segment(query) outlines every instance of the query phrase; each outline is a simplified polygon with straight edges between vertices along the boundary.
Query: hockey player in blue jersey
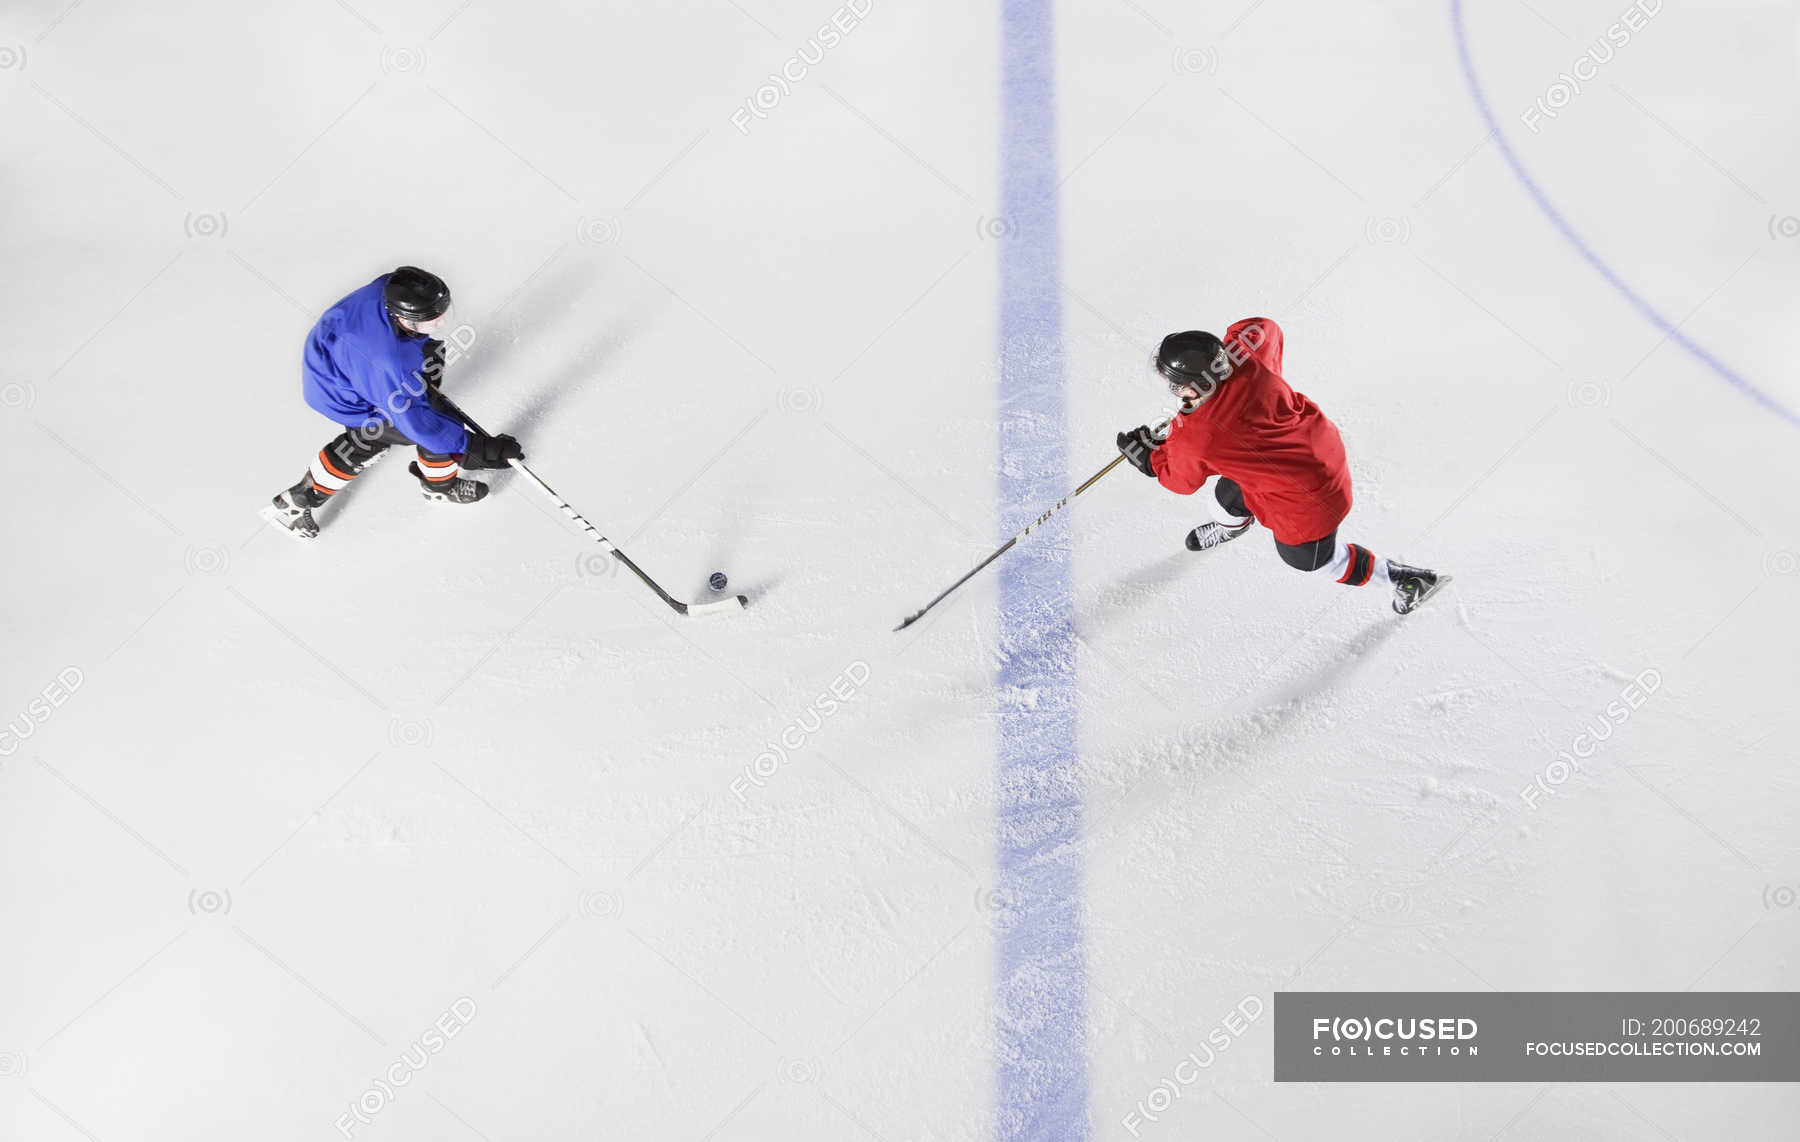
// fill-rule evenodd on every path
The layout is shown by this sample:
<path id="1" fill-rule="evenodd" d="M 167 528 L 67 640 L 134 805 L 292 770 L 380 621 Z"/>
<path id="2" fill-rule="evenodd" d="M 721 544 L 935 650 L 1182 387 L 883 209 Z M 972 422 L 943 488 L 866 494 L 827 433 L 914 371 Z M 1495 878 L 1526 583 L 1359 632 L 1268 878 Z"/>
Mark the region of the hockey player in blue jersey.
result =
<path id="1" fill-rule="evenodd" d="M 320 530 L 313 514 L 393 445 L 416 447 L 417 457 L 408 467 L 428 500 L 460 504 L 476 503 L 488 493 L 486 484 L 461 476 L 461 469 L 498 469 L 524 454 L 511 435 L 484 436 L 443 411 L 432 399 L 441 382 L 445 359 L 444 343 L 435 336 L 448 326 L 451 296 L 441 277 L 416 267 L 402 266 L 349 294 L 326 311 L 307 336 L 302 364 L 303 392 L 307 405 L 346 429 L 320 450 L 299 482 L 275 496 L 265 516 L 298 539 L 315 538 Z"/>

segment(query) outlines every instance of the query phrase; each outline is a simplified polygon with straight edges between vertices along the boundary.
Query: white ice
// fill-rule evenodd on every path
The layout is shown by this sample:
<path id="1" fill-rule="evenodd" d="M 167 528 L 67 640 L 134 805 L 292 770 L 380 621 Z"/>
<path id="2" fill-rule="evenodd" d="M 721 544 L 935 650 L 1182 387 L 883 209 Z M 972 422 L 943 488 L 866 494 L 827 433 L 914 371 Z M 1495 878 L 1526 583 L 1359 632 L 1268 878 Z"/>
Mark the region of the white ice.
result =
<path id="1" fill-rule="evenodd" d="M 708 0 L 592 5 L 529 0 L 11 0 L 0 12 L 0 411 L 6 547 L 0 765 L 0 1139 L 168 1140 L 981 1139 L 993 1136 L 993 730 L 998 694 L 991 576 L 900 636 L 889 629 L 1026 520 L 996 516 L 998 4 L 883 1 L 744 132 L 732 116 L 833 15 L 832 0 Z M 1066 0 L 1056 9 L 1072 487 L 1161 405 L 1141 362 L 1161 333 L 1266 313 L 1286 327 L 1288 376 L 1342 426 L 1358 492 L 1346 534 L 1380 552 L 1455 571 L 1457 583 L 1416 616 L 1282 567 L 1263 534 L 1198 558 L 1179 546 L 1199 509 L 1121 469 L 1072 506 L 1081 696 L 1092 1137 L 1131 1138 L 1124 1119 L 1243 998 L 1291 989 L 1798 990 L 1796 432 L 1648 323 L 1551 225 L 1488 140 L 1457 63 L 1448 2 Z M 1800 157 L 1791 7 L 1670 1 L 1557 117 L 1533 132 L 1519 117 L 1620 14 L 1624 0 L 1467 0 L 1473 57 L 1509 139 L 1571 225 L 1685 334 L 1794 409 Z M 448 389 L 676 594 L 700 599 L 715 568 L 754 599 L 740 616 L 683 621 L 618 574 L 526 485 L 503 474 L 478 508 L 424 504 L 394 456 L 328 509 L 319 541 L 295 545 L 255 518 L 334 430 L 299 401 L 300 338 L 331 301 L 402 261 L 444 273 L 477 340 Z M 1800 1099 L 1788 1085 L 1275 1085 L 1265 1015 L 1142 1138 L 1177 1139 L 1791 1139 Z M 1572 776 L 1522 796 L 1644 670 L 1662 684 Z M 784 730 L 803 741 L 772 773 L 742 780 Z M 409 1077 L 360 1121 L 344 1119 L 384 1073 Z M 851 702 L 816 720 L 816 698 L 867 670 Z M 460 1033 L 395 1070 L 439 1019 Z"/>

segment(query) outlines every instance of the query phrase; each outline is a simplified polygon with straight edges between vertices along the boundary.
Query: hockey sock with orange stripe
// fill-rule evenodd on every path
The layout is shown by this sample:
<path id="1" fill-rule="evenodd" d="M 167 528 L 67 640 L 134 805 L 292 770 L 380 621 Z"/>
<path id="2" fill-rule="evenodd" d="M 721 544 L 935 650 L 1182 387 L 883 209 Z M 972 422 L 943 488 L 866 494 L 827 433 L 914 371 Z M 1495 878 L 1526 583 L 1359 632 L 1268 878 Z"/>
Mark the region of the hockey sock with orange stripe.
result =
<path id="1" fill-rule="evenodd" d="M 355 478 L 357 471 L 355 467 L 332 455 L 330 445 L 317 453 L 309 467 L 309 475 L 313 488 L 322 496 L 329 497 L 346 487 Z"/>
<path id="2" fill-rule="evenodd" d="M 439 485 L 448 483 L 456 479 L 460 471 L 460 466 L 456 456 L 430 453 L 420 449 L 418 453 L 417 465 L 421 478 L 428 484 Z"/>
<path id="3" fill-rule="evenodd" d="M 367 439 L 365 434 L 353 429 L 343 433 L 329 442 L 318 452 L 309 466 L 308 475 L 313 488 L 321 498 L 328 498 L 342 490 L 387 449 L 388 444 Z"/>

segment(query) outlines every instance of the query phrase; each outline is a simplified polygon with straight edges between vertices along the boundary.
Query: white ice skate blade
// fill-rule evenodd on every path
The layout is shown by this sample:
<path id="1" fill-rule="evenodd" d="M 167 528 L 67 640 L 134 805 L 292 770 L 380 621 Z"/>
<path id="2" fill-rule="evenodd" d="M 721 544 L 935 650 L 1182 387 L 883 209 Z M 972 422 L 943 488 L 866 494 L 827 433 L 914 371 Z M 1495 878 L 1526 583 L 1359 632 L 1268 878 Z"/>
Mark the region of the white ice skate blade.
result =
<path id="1" fill-rule="evenodd" d="M 271 504 L 262 507 L 259 514 L 275 528 L 284 533 L 296 542 L 307 543 L 317 536 L 309 536 L 286 525 L 283 521 L 283 515 Z"/>
<path id="2" fill-rule="evenodd" d="M 1453 581 L 1453 576 L 1446 574 L 1440 574 L 1432 588 L 1419 598 L 1408 612 L 1403 612 L 1401 617 L 1416 612 L 1427 602 Z"/>

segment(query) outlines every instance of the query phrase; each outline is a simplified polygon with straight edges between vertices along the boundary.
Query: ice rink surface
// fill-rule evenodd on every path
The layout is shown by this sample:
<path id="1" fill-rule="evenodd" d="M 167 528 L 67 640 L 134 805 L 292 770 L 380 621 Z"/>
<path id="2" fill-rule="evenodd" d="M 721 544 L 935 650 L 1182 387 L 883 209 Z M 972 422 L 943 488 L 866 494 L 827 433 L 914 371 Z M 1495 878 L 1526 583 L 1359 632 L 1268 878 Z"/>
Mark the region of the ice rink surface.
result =
<path id="1" fill-rule="evenodd" d="M 159 1140 L 989 1139 L 1770 1140 L 1794 1136 L 1795 1085 L 1274 1085 L 1266 1012 L 1179 1084 L 1169 1078 L 1246 999 L 1284 990 L 1800 990 L 1794 633 L 1800 617 L 1797 49 L 1789 5 L 1663 1 L 1577 91 L 1560 77 L 1622 17 L 1621 1 L 1063 0 L 1044 43 L 1017 38 L 1033 4 L 682 0 L 645 6 L 480 0 L 10 1 L 0 13 L 0 403 L 7 496 L 0 802 L 0 1138 L 40 1142 Z M 1200 558 L 1180 548 L 1201 509 L 1122 468 L 1068 508 L 1026 566 L 1053 569 L 1044 630 L 1066 637 L 1076 812 L 1055 852 L 1077 874 L 1072 959 L 1032 960 L 997 822 L 997 775 L 1045 695 L 1005 682 L 1035 637 L 1025 579 L 988 574 L 902 635 L 889 629 L 1030 519 L 1005 488 L 1075 485 L 1166 402 L 1143 366 L 1160 335 L 1254 314 L 1283 324 L 1287 377 L 1341 425 L 1358 492 L 1346 538 L 1457 575 L 1453 587 L 1401 622 L 1379 586 L 1353 591 L 1289 572 L 1262 533 Z M 325 306 L 402 261 L 443 273 L 476 340 L 446 388 L 680 597 L 723 568 L 753 606 L 719 621 L 676 618 L 508 473 L 477 508 L 424 504 L 395 455 L 328 507 L 317 543 L 292 544 L 255 517 L 335 431 L 299 401 L 299 343 Z M 1006 214 L 1006 178 L 1052 152 L 1010 149 L 1002 59 L 1043 67 L 1055 146 L 1049 236 Z M 1002 334 L 1003 264 L 1056 266 L 1060 332 L 1042 393 Z M 1012 469 L 1014 431 L 1041 398 L 1062 471 Z M 1037 1090 L 1020 1042 L 1061 1051 L 1079 1074 Z M 1630 685 L 1649 696 L 1619 720 L 1606 712 Z"/>

